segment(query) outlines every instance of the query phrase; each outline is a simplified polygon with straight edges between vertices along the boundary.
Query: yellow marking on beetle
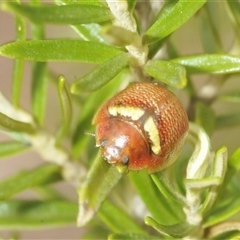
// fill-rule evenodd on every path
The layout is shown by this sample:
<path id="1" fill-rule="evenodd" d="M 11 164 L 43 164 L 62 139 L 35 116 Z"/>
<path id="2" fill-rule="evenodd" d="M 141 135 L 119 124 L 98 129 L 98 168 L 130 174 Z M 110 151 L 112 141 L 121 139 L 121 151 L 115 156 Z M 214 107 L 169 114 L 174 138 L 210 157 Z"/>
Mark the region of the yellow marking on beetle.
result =
<path id="1" fill-rule="evenodd" d="M 119 115 L 124 117 L 128 117 L 135 121 L 139 119 L 145 112 L 143 109 L 139 108 L 131 107 L 115 106 L 110 106 L 108 109 L 110 115 L 115 116 Z"/>
<path id="2" fill-rule="evenodd" d="M 152 148 L 153 153 L 158 154 L 161 152 L 160 139 L 157 127 L 152 117 L 148 117 L 144 125 L 144 129 L 149 135 L 149 137 L 152 143 L 151 150 Z"/>

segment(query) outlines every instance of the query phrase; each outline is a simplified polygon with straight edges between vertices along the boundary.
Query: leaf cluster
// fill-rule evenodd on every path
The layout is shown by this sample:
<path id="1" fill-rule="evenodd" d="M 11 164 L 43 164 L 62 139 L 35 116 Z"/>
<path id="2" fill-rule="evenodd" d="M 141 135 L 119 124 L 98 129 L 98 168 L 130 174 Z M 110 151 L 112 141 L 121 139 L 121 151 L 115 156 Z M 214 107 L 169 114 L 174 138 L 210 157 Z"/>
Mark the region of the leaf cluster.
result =
<path id="1" fill-rule="evenodd" d="M 40 154 L 44 163 L 37 168 L 23 171 L 0 181 L 0 229 L 19 230 L 64 226 L 78 222 L 79 227 L 85 225 L 89 222 L 89 232 L 85 234 L 85 239 L 129 239 L 200 238 L 219 239 L 223 238 L 234 239 L 240 236 L 239 206 L 240 200 L 239 194 L 240 144 L 223 140 L 219 144 L 214 142 L 218 132 L 232 130 L 239 131 L 240 121 L 239 103 L 240 99 L 239 75 L 240 71 L 240 1 L 207 1 L 175 0 L 139 2 L 135 0 L 115 2 L 111 1 L 57 0 L 48 4 L 38 0 L 32 0 L 27 4 L 18 0 L 1 2 L 1 10 L 11 13 L 16 21 L 16 40 L 0 46 L 0 56 L 13 59 L 14 63 L 11 84 L 11 99 L 7 100 L 0 92 L 0 131 L 11 139 L 0 143 L 0 156 L 2 160 L 7 161 L 6 157 L 32 150 Z M 185 147 L 176 163 L 166 171 L 150 175 L 144 171 L 134 172 L 124 175 L 105 162 L 94 147 L 94 139 L 85 132 L 94 132 L 91 122 L 98 107 L 118 91 L 134 81 L 154 81 L 160 83 L 184 98 L 189 119 L 209 138 L 213 149 L 212 153 L 208 148 L 206 152 L 208 163 L 206 173 L 201 179 L 187 179 L 186 169 L 190 158 L 195 163 L 202 153 L 203 143 L 196 133 Z M 65 79 L 60 68 L 57 73 L 51 67 L 51 62 L 65 62 L 94 65 L 94 69 L 86 75 Z M 47 124 L 50 120 L 47 114 L 47 109 L 51 99 L 48 95 L 48 89 L 52 83 L 57 94 L 61 118 L 56 129 L 48 129 Z M 48 38 L 45 28 L 49 26 L 65 25 L 75 31 L 77 38 Z M 189 224 L 187 210 L 189 206 L 187 200 L 191 194 L 198 196 L 201 207 L 194 213 L 202 219 L 197 227 Z M 70 201 L 65 195 L 54 190 L 54 183 L 64 182 L 71 183 L 79 194 L 79 202 Z M 23 110 L 21 101 L 25 87 L 31 88 L 31 110 L 27 112 Z M 24 200 L 15 197 L 20 193 L 30 189 L 38 195 L 38 199 Z M 31 86 L 25 86 L 23 82 L 25 65 L 31 63 Z M 226 147 L 230 149 L 227 167 L 215 163 L 226 157 Z M 30 23 L 31 39 L 26 38 L 26 23 Z M 218 111 L 218 105 L 234 109 L 227 111 Z M 233 83 L 237 85 L 226 91 L 224 87 Z M 216 151 L 220 144 L 226 146 Z"/>

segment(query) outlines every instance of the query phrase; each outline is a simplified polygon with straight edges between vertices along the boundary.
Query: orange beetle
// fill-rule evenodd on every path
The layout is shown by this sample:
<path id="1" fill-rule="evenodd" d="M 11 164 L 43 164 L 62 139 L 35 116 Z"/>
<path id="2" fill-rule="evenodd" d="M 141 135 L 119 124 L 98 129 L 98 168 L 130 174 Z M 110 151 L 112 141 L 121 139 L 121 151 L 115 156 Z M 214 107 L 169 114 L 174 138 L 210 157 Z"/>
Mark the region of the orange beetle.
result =
<path id="1" fill-rule="evenodd" d="M 176 96 L 164 87 L 154 83 L 135 83 L 125 89 L 106 102 L 97 112 L 93 120 L 93 124 L 96 124 L 96 146 L 101 147 L 103 158 L 110 163 L 119 166 L 126 166 L 130 170 L 140 170 L 146 168 L 149 173 L 155 172 L 164 169 L 175 161 L 178 156 L 183 145 L 188 131 L 188 119 L 184 108 Z"/>

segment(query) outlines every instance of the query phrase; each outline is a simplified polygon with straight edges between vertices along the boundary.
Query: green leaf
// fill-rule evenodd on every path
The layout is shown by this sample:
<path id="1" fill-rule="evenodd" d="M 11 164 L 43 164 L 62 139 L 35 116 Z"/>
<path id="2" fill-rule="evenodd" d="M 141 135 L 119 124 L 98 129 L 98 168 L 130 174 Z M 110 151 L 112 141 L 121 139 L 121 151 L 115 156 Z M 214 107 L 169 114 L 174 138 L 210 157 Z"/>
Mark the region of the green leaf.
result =
<path id="1" fill-rule="evenodd" d="M 34 62 L 32 68 L 32 80 L 31 93 L 31 97 L 32 109 L 33 115 L 37 123 L 41 126 L 43 126 L 44 122 L 46 104 L 47 94 L 47 87 L 48 83 L 47 74 L 47 64 L 44 62 Z M 38 24 L 32 23 L 31 25 L 32 39 L 35 40 L 41 40 L 45 38 L 44 28 L 43 24 Z M 41 6 L 41 2 L 38 0 L 34 0 L 36 1 L 30 1 L 31 6 Z"/>
<path id="2" fill-rule="evenodd" d="M 55 182 L 61 180 L 60 169 L 60 167 L 55 165 L 53 165 L 47 164 L 32 170 L 19 173 L 16 175 L 4 180 L 0 183 L 0 199 L 8 199 L 8 198 L 32 187 L 49 183 Z"/>
<path id="3" fill-rule="evenodd" d="M 71 27 L 75 30 L 75 31 L 82 39 L 86 41 L 101 42 L 105 42 L 105 40 L 101 35 L 101 26 L 99 24 L 95 24 L 93 23 L 91 24 L 87 24 L 75 25 Z"/>
<path id="4" fill-rule="evenodd" d="M 122 71 L 121 74 L 119 74 L 111 81 L 103 87 L 97 91 L 92 93 L 87 98 L 84 102 L 84 103 L 81 107 L 81 112 L 79 115 L 79 119 L 75 130 L 74 131 L 74 135 L 72 141 L 72 151 L 73 157 L 74 159 L 79 158 L 81 151 L 85 151 L 87 147 L 90 144 L 88 144 L 92 138 L 91 136 L 86 136 L 85 132 L 89 132 L 93 131 L 92 120 L 94 115 L 97 110 L 101 105 L 105 101 L 115 94 L 121 85 L 125 82 L 126 82 L 126 76 L 128 72 L 128 70 L 126 74 L 126 71 Z"/>
<path id="5" fill-rule="evenodd" d="M 239 11 L 240 5 L 239 1 L 230 1 L 228 0 L 227 3 L 234 19 L 235 21 L 236 26 L 236 30 L 237 32 L 240 26 L 240 16 Z"/>
<path id="6" fill-rule="evenodd" d="M 228 54 L 202 54 L 204 55 L 199 55 L 183 57 L 178 58 L 171 60 L 174 62 L 182 65 L 186 67 L 187 71 L 190 73 L 207 73 L 226 74 L 231 73 L 240 72 L 240 57 Z"/>
<path id="7" fill-rule="evenodd" d="M 158 60 L 149 60 L 147 64 L 145 65 L 144 70 L 151 76 L 171 86 L 181 88 L 185 87 L 187 82 L 185 68 L 180 65 L 181 64 L 176 64 L 168 61 Z"/>
<path id="8" fill-rule="evenodd" d="M 101 42 L 105 42 L 105 39 L 102 37 L 101 32 L 102 27 L 99 24 L 95 23 L 91 23 L 89 24 L 73 25 L 71 26 L 75 31 L 83 40 L 90 41 Z M 59 5 L 74 4 L 85 4 L 98 5 L 99 7 L 103 7 L 103 3 L 102 3 L 97 0 L 87 1 L 75 0 L 74 2 L 67 0 L 55 0 L 55 3 Z"/>
<path id="9" fill-rule="evenodd" d="M 133 233 L 113 233 L 115 234 L 111 234 L 108 238 L 108 240 L 120 240 L 118 239 L 125 240 L 159 240 L 164 239 L 159 237 L 154 236 L 141 234 Z"/>
<path id="10" fill-rule="evenodd" d="M 15 120 L 0 112 L 0 126 L 10 131 L 19 132 L 29 133 L 31 134 L 35 132 L 35 129 L 31 124 Z"/>
<path id="11" fill-rule="evenodd" d="M 15 58 L 13 71 L 12 88 L 12 96 L 13 104 L 15 107 L 19 107 L 20 103 L 20 97 L 21 91 L 22 81 L 24 66 L 24 60 L 16 59 Z M 16 17 L 15 16 L 16 25 L 15 29 L 16 33 L 16 40 L 21 41 L 25 40 L 26 38 L 26 26 L 25 22 L 22 18 Z"/>
<path id="12" fill-rule="evenodd" d="M 55 3 L 59 5 L 72 4 L 81 4 L 85 5 L 85 4 L 89 5 L 92 4 L 90 5 L 104 6 L 104 3 L 98 0 L 90 0 L 92 1 L 84 0 L 72 0 L 74 1 L 70 0 L 54 0 Z"/>
<path id="13" fill-rule="evenodd" d="M 24 60 L 20 59 L 15 59 L 14 64 L 13 72 L 12 85 L 12 98 L 13 104 L 15 107 L 19 107 L 20 103 L 20 98 L 22 86 L 22 80 L 24 68 Z"/>
<path id="14" fill-rule="evenodd" d="M 93 222 L 95 223 L 91 223 L 91 227 L 89 228 L 87 228 L 87 232 L 84 231 L 84 235 L 82 237 L 81 235 L 81 240 L 86 240 L 107 239 L 107 238 L 109 234 L 109 230 L 104 226 L 99 224 L 99 222 Z"/>
<path id="15" fill-rule="evenodd" d="M 228 93 L 222 94 L 218 96 L 218 100 L 223 101 L 230 102 L 234 102 L 239 103 L 240 101 L 240 92 L 235 91 L 235 92 Z"/>
<path id="16" fill-rule="evenodd" d="M 227 203 L 209 212 L 209 213 L 204 222 L 204 228 L 207 227 L 212 226 L 216 224 L 225 220 L 226 220 L 240 211 L 240 200 L 238 192 L 237 194 L 230 199 Z"/>
<path id="17" fill-rule="evenodd" d="M 151 44 L 160 40 L 167 36 L 173 32 L 177 29 L 193 16 L 204 4 L 206 0 L 195 1 L 189 0 L 180 0 L 176 2 L 168 1 L 167 1 L 161 10 L 158 16 L 158 18 L 153 24 L 146 32 L 144 36 L 144 40 L 149 44 Z"/>
<path id="18" fill-rule="evenodd" d="M 36 62 L 33 64 L 32 77 L 32 102 L 31 100 L 32 106 L 32 110 L 34 118 L 40 126 L 43 126 L 44 122 L 46 104 L 47 92 L 48 81 L 47 74 L 47 64 L 44 62 Z"/>
<path id="19" fill-rule="evenodd" d="M 207 132 L 209 136 L 211 136 L 214 130 L 215 126 L 215 122 L 216 116 L 215 118 L 215 113 L 211 107 L 204 104 L 200 102 L 197 102 L 195 106 L 195 123 L 196 123 L 203 127 L 206 132 Z"/>
<path id="20" fill-rule="evenodd" d="M 58 133 L 58 135 L 56 139 L 56 142 L 59 143 L 66 134 L 67 134 L 70 127 L 71 122 L 72 118 L 72 107 L 70 94 L 68 89 L 66 85 L 64 77 L 60 77 L 58 81 L 58 94 L 60 102 L 62 115 L 62 123 Z"/>
<path id="21" fill-rule="evenodd" d="M 216 129 L 231 127 L 233 127 L 239 125 L 240 125 L 240 113 L 235 113 L 231 114 L 219 116 L 216 119 Z"/>
<path id="22" fill-rule="evenodd" d="M 230 240 L 239 240 L 240 238 L 240 233 L 236 233 L 232 235 L 229 239 Z M 240 224 L 238 223 L 236 223 L 234 227 L 235 227 L 234 230 L 239 231 L 240 227 Z M 229 232 L 229 227 L 228 230 Z"/>
<path id="23" fill-rule="evenodd" d="M 176 190 L 178 189 L 174 189 L 175 185 L 174 187 L 170 182 L 169 175 L 167 179 L 167 177 L 169 169 L 161 171 L 159 174 L 151 174 L 151 177 L 160 192 L 161 192 L 171 205 L 174 204 L 174 207 L 176 207 L 176 211 L 179 213 L 181 211 L 179 207 L 182 207 L 182 206 L 186 204 L 186 199 Z M 181 205 L 179 206 L 179 203 L 181 203 Z M 178 210 L 177 208 L 178 206 Z"/>
<path id="24" fill-rule="evenodd" d="M 222 147 L 216 152 L 214 162 L 213 164 L 212 175 L 214 181 L 214 177 L 218 182 L 219 180 L 219 184 L 210 186 L 210 187 L 205 197 L 205 199 L 201 207 L 201 212 L 205 212 L 209 210 L 213 205 L 219 193 L 219 189 L 221 186 L 221 185 L 225 179 L 226 174 L 227 170 L 228 162 L 228 156 L 227 149 L 226 147 Z M 202 183 L 198 184 L 201 185 L 201 184 Z"/>
<path id="25" fill-rule="evenodd" d="M 142 227 L 137 224 L 134 219 L 129 216 L 122 210 L 110 202 L 109 201 L 105 201 L 102 205 L 98 212 L 99 217 L 105 224 L 107 226 L 114 232 L 121 232 L 128 233 L 132 232 L 137 233 L 145 233 L 145 232 Z"/>
<path id="26" fill-rule="evenodd" d="M 157 223 L 154 219 L 150 217 L 146 217 L 145 222 L 147 225 L 151 226 L 159 232 L 164 235 L 173 237 L 174 238 L 182 238 L 186 236 L 192 231 L 193 228 L 194 227 L 185 222 L 179 224 L 171 225 L 168 226 Z"/>
<path id="27" fill-rule="evenodd" d="M 118 172 L 115 166 L 109 164 L 98 154 L 88 173 L 86 178 L 79 190 L 79 206 L 78 225 L 81 226 L 85 225 L 93 216 L 100 207 L 103 202 L 107 197 L 114 186 L 118 183 L 122 176 L 122 174 Z"/>
<path id="28" fill-rule="evenodd" d="M 26 150 L 31 146 L 24 143 L 15 141 L 10 141 L 8 142 L 1 142 L 0 145 L 0 158 L 2 158 L 13 155 L 19 153 L 20 153 Z"/>
<path id="29" fill-rule="evenodd" d="M 14 42 L 6 44 L 0 47 L 0 55 L 11 58 L 17 58 L 22 59 L 42 62 L 49 61 L 56 61 L 75 62 L 77 61 L 82 62 L 101 63 L 123 52 L 123 51 L 114 47 L 108 46 L 104 44 L 99 43 L 82 41 L 78 40 L 31 40 L 33 41 L 28 41 Z"/>
<path id="30" fill-rule="evenodd" d="M 112 19 L 113 17 L 111 13 L 107 7 L 100 6 L 84 3 L 86 4 L 76 4 L 64 5 L 58 6 L 54 5 L 36 6 L 22 5 L 10 2 L 7 2 L 2 5 L 2 9 L 12 12 L 17 15 L 28 18 L 31 21 L 35 23 L 42 23 L 65 24 L 72 24 L 70 25 L 93 23 L 104 22 Z"/>
<path id="31" fill-rule="evenodd" d="M 238 147 L 230 157 L 229 160 L 229 162 L 228 162 L 231 167 L 232 167 L 237 171 L 239 171 L 240 169 L 240 146 L 239 149 Z"/>
<path id="32" fill-rule="evenodd" d="M 207 1 L 206 5 L 204 7 L 200 13 L 200 18 L 199 16 L 200 23 L 199 34 L 200 32 L 201 41 L 204 51 L 205 52 L 210 53 L 223 52 L 224 50 L 221 41 L 221 37 L 219 34 L 219 29 L 218 24 L 220 23 L 216 20 L 215 22 L 214 20 L 217 19 L 218 14 L 217 12 L 218 8 L 217 4 L 211 1 Z"/>
<path id="33" fill-rule="evenodd" d="M 222 239 L 235 240 L 239 240 L 240 238 L 240 232 L 239 234 L 240 226 L 240 222 L 236 221 L 228 221 L 230 222 L 225 222 L 218 224 L 215 226 L 211 227 L 207 234 L 207 239 Z"/>
<path id="34" fill-rule="evenodd" d="M 64 226 L 67 224 L 74 224 L 76 220 L 76 215 L 78 208 L 77 204 L 69 202 L 63 201 L 50 201 L 46 202 L 36 201 L 0 201 L 0 229 L 6 230 L 7 229 L 11 230 L 13 229 L 17 230 L 38 228 Z"/>
<path id="35" fill-rule="evenodd" d="M 137 2 L 137 0 L 129 0 L 127 1 L 128 5 L 128 9 L 130 13 L 131 11 L 131 14 L 134 10 Z"/>
<path id="36" fill-rule="evenodd" d="M 71 87 L 71 92 L 74 94 L 79 94 L 82 92 L 90 91 L 94 91 L 100 88 L 106 84 L 111 80 L 120 72 L 126 67 L 127 67 L 130 61 L 130 57 L 128 53 L 124 53 L 122 54 L 115 56 L 117 57 L 112 58 L 100 65 L 96 68 L 89 74 L 73 83 Z"/>
<path id="37" fill-rule="evenodd" d="M 129 173 L 130 177 L 134 184 L 138 192 L 145 204 L 147 208 L 151 213 L 154 218 L 158 221 L 162 223 L 170 224 L 178 220 L 178 218 L 174 212 L 171 208 L 170 204 L 168 202 L 162 195 L 158 190 L 151 180 L 150 175 L 145 172 L 147 171 L 141 171 L 137 173 L 135 172 L 131 172 Z"/>

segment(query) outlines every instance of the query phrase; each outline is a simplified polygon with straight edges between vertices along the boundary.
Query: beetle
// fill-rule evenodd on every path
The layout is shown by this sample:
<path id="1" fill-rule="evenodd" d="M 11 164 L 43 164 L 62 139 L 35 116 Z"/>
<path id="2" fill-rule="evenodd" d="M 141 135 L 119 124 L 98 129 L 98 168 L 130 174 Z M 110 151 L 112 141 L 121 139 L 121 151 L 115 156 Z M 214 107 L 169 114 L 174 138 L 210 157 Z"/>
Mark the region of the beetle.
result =
<path id="1" fill-rule="evenodd" d="M 178 98 L 172 92 L 156 83 L 142 82 L 130 85 L 110 99 L 104 104 L 100 108 L 94 117 L 93 124 L 96 125 L 96 146 L 101 148 L 103 158 L 109 163 L 118 166 L 126 166 L 128 170 L 132 170 L 137 171 L 143 169 L 147 169 L 148 173 L 157 172 L 167 167 L 174 162 L 177 158 L 185 141 L 188 130 L 188 118 L 185 110 Z"/>

